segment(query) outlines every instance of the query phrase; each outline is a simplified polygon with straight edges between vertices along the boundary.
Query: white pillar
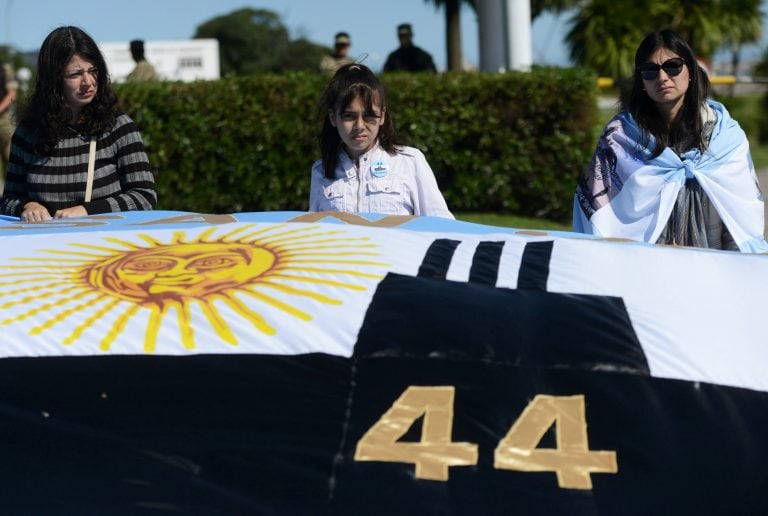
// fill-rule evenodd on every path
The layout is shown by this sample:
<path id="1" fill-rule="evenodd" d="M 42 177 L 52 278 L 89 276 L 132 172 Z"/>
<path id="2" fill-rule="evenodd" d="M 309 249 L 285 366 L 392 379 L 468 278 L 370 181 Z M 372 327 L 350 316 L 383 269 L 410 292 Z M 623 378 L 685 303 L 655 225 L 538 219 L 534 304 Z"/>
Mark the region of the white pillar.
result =
<path id="1" fill-rule="evenodd" d="M 509 47 L 508 56 L 508 65 L 509 69 L 521 71 L 530 71 L 532 64 L 532 36 L 531 21 L 530 0 L 506 0 L 507 7 L 506 32 L 508 35 L 508 43 Z"/>
<path id="2" fill-rule="evenodd" d="M 491 72 L 510 70 L 529 71 L 532 64 L 532 34 L 530 14 L 530 0 L 476 0 L 479 29 L 480 70 Z"/>

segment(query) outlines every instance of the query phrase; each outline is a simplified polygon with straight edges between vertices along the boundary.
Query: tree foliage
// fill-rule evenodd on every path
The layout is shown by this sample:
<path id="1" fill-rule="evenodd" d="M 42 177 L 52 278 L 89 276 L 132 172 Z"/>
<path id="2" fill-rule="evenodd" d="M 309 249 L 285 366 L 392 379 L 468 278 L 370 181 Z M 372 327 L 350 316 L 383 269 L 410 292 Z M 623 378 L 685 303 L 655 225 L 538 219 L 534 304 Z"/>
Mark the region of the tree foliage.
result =
<path id="1" fill-rule="evenodd" d="M 320 60 L 323 55 L 331 52 L 329 48 L 315 44 L 305 39 L 291 40 L 288 30 L 282 23 L 278 14 L 264 9 L 243 8 L 207 21 L 197 27 L 194 38 L 213 38 L 218 40 L 222 75 L 248 75 L 258 73 L 302 70 L 317 71 Z"/>
<path id="2" fill-rule="evenodd" d="M 30 67 L 30 65 L 25 59 L 23 55 L 15 51 L 10 46 L 4 45 L 0 45 L 0 63 L 7 63 L 11 65 L 16 71 L 23 67 Z"/>
<path id="3" fill-rule="evenodd" d="M 461 46 L 460 11 L 462 0 L 424 0 L 428 3 L 433 3 L 438 8 L 444 8 L 446 25 L 446 45 L 448 70 L 453 71 L 458 71 L 462 69 L 462 64 L 463 58 Z M 464 2 L 475 8 L 474 0 L 464 0 Z"/>

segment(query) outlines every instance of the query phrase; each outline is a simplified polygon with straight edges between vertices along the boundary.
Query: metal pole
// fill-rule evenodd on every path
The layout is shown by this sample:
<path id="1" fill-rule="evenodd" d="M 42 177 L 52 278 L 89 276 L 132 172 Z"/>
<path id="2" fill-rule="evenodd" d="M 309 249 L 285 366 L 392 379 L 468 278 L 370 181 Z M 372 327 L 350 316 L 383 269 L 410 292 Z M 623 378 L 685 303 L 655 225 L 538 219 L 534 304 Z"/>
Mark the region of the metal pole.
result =
<path id="1" fill-rule="evenodd" d="M 478 29 L 480 57 L 480 70 L 487 72 L 497 72 L 506 70 L 507 66 L 506 49 L 504 34 L 502 0 L 478 0 L 476 4 L 478 19 Z"/>
<path id="2" fill-rule="evenodd" d="M 500 72 L 508 70 L 529 71 L 532 65 L 532 35 L 529 0 L 477 0 L 476 4 L 479 24 L 480 70 L 488 72 Z"/>

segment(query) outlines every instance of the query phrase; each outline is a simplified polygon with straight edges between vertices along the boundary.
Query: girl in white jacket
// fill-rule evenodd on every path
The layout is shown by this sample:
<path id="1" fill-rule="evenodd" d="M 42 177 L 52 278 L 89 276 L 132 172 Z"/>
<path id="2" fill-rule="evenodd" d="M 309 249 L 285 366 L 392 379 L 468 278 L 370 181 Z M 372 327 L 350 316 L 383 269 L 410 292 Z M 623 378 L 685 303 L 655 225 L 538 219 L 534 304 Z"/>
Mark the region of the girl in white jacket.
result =
<path id="1" fill-rule="evenodd" d="M 321 101 L 321 109 L 326 111 L 320 137 L 321 157 L 312 167 L 309 211 L 338 211 L 375 213 L 399 215 L 422 215 L 453 218 L 439 189 L 434 175 L 422 152 L 415 148 L 394 145 L 394 127 L 382 85 L 370 69 L 360 64 L 347 64 L 337 71 L 326 88 Z"/>

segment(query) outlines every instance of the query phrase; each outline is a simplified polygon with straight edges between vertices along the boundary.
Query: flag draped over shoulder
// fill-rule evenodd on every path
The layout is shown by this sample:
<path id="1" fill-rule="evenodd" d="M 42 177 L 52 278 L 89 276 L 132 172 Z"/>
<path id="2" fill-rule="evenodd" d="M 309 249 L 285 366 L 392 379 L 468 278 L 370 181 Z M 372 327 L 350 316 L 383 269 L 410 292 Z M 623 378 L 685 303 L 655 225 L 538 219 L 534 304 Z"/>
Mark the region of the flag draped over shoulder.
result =
<path id="1" fill-rule="evenodd" d="M 768 252 L 768 243 L 763 239 L 764 217 L 763 196 L 758 185 L 746 135 L 722 104 L 709 100 L 708 105 L 717 115 L 709 147 L 703 152 L 697 149 L 688 151 L 681 157 L 668 147 L 656 158 L 649 157 L 656 141 L 650 136 L 647 146 L 642 145 L 646 138 L 630 113 L 623 111 L 613 118 L 605 128 L 590 166 L 576 192 L 574 203 L 574 230 L 606 237 L 618 237 L 653 243 L 659 238 L 669 218 L 680 190 L 688 178 L 695 178 L 711 201 L 742 252 Z"/>

